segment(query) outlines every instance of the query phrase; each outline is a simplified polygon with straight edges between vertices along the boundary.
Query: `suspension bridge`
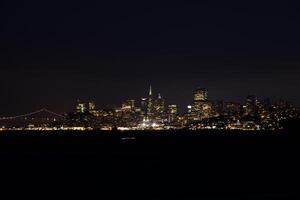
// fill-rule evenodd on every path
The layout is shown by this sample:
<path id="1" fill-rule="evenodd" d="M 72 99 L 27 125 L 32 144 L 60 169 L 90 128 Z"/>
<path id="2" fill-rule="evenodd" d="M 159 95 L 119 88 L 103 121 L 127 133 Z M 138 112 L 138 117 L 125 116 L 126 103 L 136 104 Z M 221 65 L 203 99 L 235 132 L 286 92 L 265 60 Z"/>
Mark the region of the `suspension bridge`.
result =
<path id="1" fill-rule="evenodd" d="M 55 116 L 60 118 L 64 118 L 64 116 L 60 114 L 56 113 L 45 108 L 42 108 L 42 109 L 32 112 L 28 113 L 15 116 L 4 117 L 0 117 L 0 120 L 13 120 L 18 119 L 25 118 L 38 114 L 43 113 L 47 113 Z"/>

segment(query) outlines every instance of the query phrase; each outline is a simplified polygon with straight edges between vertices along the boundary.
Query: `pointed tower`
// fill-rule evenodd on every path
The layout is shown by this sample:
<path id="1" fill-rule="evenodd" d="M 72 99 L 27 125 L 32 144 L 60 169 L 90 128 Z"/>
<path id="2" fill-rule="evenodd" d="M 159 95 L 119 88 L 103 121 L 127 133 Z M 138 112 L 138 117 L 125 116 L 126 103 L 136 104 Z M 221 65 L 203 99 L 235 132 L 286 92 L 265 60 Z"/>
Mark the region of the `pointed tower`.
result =
<path id="1" fill-rule="evenodd" d="M 161 115 L 163 114 L 164 110 L 164 100 L 159 92 L 157 99 L 155 99 L 154 107 L 155 113 L 158 117 L 162 117 Z"/>
<path id="2" fill-rule="evenodd" d="M 152 96 L 152 86 L 150 84 L 149 95 L 150 96 Z"/>
<path id="3" fill-rule="evenodd" d="M 149 119 L 152 115 L 153 113 L 153 106 L 152 91 L 152 87 L 150 84 L 149 92 L 148 103 L 147 108 L 148 106 L 147 111 L 147 115 Z"/>

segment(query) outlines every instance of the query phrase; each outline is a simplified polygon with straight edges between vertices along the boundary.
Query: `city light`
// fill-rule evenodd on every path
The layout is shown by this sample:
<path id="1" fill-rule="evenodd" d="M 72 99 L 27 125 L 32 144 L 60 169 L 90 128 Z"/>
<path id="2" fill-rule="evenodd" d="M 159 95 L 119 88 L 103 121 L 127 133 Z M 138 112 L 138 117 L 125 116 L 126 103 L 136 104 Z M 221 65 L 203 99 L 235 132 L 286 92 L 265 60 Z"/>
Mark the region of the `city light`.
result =
<path id="1" fill-rule="evenodd" d="M 142 97 L 140 100 L 130 99 L 124 101 L 120 105 L 110 109 L 98 109 L 94 101 L 85 102 L 78 100 L 74 107 L 74 111 L 66 114 L 59 114 L 46 109 L 42 109 L 22 115 L 0 117 L 0 131 L 11 130 L 29 130 L 33 131 L 66 130 L 80 131 L 97 130 L 118 130 L 122 131 L 137 130 L 160 130 L 181 129 L 200 130 L 198 129 L 221 130 L 279 130 L 283 128 L 281 124 L 286 120 L 299 118 L 299 109 L 285 101 L 279 101 L 271 103 L 268 99 L 260 101 L 255 95 L 249 95 L 243 103 L 218 101 L 216 102 L 209 100 L 208 90 L 201 88 L 196 89 L 191 97 L 191 104 L 186 106 L 186 111 L 179 112 L 178 105 L 171 103 L 169 105 L 159 92 L 156 96 L 151 86 L 148 92 L 148 97 Z"/>

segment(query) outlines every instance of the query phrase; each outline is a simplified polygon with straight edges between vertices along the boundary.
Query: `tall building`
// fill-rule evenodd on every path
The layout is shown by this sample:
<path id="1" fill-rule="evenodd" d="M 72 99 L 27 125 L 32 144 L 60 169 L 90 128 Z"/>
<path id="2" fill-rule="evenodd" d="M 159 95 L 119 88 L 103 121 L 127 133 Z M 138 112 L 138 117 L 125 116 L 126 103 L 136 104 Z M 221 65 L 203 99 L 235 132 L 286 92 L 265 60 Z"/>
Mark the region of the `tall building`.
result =
<path id="1" fill-rule="evenodd" d="M 206 89 L 202 88 L 199 88 L 195 90 L 194 93 L 194 102 L 200 102 L 207 101 L 208 99 L 208 91 Z"/>
<path id="2" fill-rule="evenodd" d="M 94 102 L 93 101 L 89 102 L 82 102 L 78 100 L 78 102 L 76 108 L 76 112 L 81 113 L 90 113 L 94 114 L 98 111 L 96 111 L 96 106 Z"/>
<path id="3" fill-rule="evenodd" d="M 153 116 L 153 101 L 152 90 L 152 86 L 150 85 L 149 93 L 148 97 L 147 106 L 147 117 L 150 118 Z"/>
<path id="4" fill-rule="evenodd" d="M 80 113 L 84 113 L 88 110 L 86 104 L 78 100 L 76 107 L 76 112 Z"/>
<path id="5" fill-rule="evenodd" d="M 224 101 L 223 100 L 219 100 L 213 103 L 213 107 L 214 111 L 218 114 L 216 115 L 223 116 L 225 113 L 225 108 L 226 106 Z"/>
<path id="6" fill-rule="evenodd" d="M 202 88 L 199 88 L 194 91 L 194 102 L 192 111 L 192 115 L 195 121 L 196 120 L 200 120 L 205 118 L 209 118 L 211 116 L 212 108 L 212 103 L 208 101 L 208 92 L 206 89 Z"/>
<path id="7" fill-rule="evenodd" d="M 177 109 L 177 105 L 173 104 L 169 105 L 168 106 L 168 113 L 167 111 L 168 115 L 168 122 L 172 122 L 176 119 L 178 110 Z"/>
<path id="8" fill-rule="evenodd" d="M 158 117 L 162 117 L 160 116 L 164 113 L 165 107 L 165 102 L 163 98 L 162 98 L 160 94 L 158 94 L 158 98 L 156 100 L 155 98 L 154 105 L 154 109 L 155 115 Z"/>
<path id="9" fill-rule="evenodd" d="M 92 112 L 96 110 L 96 106 L 94 102 L 93 101 L 88 103 L 88 108 L 89 112 Z"/>
<path id="10" fill-rule="evenodd" d="M 224 115 L 229 116 L 239 116 L 242 112 L 242 105 L 238 104 L 240 103 L 232 102 L 226 102 L 224 106 Z"/>
<path id="11" fill-rule="evenodd" d="M 147 105 L 147 98 L 141 98 L 141 106 L 140 104 L 141 108 L 141 114 L 145 117 L 146 117 L 148 108 Z"/>
<path id="12" fill-rule="evenodd" d="M 246 100 L 246 105 L 244 106 L 245 110 L 245 114 L 248 115 L 254 116 L 258 114 L 258 105 L 259 103 L 257 97 L 253 95 L 249 95 Z"/>
<path id="13" fill-rule="evenodd" d="M 131 100 L 128 100 L 122 104 L 122 111 L 133 112 L 135 109 L 135 100 L 129 99 Z"/>
<path id="14" fill-rule="evenodd" d="M 94 101 L 90 101 L 92 102 L 88 102 L 88 112 L 94 115 L 95 116 L 97 116 L 99 114 L 97 110 L 96 109 L 96 105 Z"/>
<path id="15" fill-rule="evenodd" d="M 135 100 L 131 99 L 126 101 L 128 102 L 127 103 L 130 107 L 133 112 L 135 109 Z"/>

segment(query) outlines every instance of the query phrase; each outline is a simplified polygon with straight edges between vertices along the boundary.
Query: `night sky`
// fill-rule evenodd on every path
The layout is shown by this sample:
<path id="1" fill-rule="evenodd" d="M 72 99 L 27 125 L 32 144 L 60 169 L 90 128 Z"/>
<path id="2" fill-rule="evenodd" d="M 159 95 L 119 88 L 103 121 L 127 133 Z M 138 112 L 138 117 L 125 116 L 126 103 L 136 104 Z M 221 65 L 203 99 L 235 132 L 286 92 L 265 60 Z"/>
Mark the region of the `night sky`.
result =
<path id="1" fill-rule="evenodd" d="M 95 100 L 98 106 L 118 104 L 129 98 L 139 98 L 147 95 L 148 88 L 151 83 L 155 93 L 160 92 L 168 103 L 175 103 L 182 107 L 192 102 L 192 91 L 199 86 L 209 89 L 209 95 L 212 100 L 222 99 L 242 102 L 247 94 L 255 94 L 260 97 L 286 98 L 296 104 L 300 104 L 299 86 L 300 82 L 300 22 L 299 5 L 285 0 L 278 3 L 271 1 L 265 2 L 252 0 L 234 1 L 198 1 L 198 3 L 185 1 L 92 1 L 58 1 L 54 0 L 24 1 L 1 0 L 0 5 L 0 86 L 1 92 L 0 105 L 0 115 L 15 114 L 31 111 L 44 107 L 57 112 L 63 112 L 72 109 L 77 99 L 88 100 Z"/>

